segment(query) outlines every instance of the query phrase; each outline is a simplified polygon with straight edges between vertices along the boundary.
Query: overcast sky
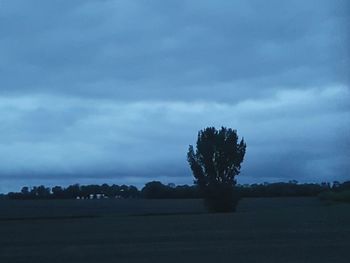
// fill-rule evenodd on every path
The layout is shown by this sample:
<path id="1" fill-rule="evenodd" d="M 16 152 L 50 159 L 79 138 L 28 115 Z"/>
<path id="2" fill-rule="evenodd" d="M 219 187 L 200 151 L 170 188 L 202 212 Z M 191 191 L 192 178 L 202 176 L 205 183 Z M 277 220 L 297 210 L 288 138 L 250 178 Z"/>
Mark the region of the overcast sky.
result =
<path id="1" fill-rule="evenodd" d="M 24 185 L 67 185 L 73 183 L 109 183 L 143 185 L 146 181 L 159 180 L 164 183 L 191 184 L 193 180 L 186 159 L 188 144 L 195 144 L 198 130 L 209 126 L 234 128 L 247 141 L 247 153 L 237 183 L 269 182 L 295 180 L 302 182 L 341 181 L 350 180 L 350 136 L 349 36 L 350 8 L 347 0 L 273 1 L 203 1 L 83 0 L 79 1 L 37 0 L 0 0 L 0 192 L 19 190 Z"/>

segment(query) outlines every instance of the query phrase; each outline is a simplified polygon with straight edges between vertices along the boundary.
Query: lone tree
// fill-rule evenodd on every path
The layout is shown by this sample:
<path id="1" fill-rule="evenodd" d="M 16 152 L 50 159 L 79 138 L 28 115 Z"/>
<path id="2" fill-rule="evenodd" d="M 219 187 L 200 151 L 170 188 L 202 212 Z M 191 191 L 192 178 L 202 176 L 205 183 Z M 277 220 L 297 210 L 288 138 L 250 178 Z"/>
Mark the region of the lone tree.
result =
<path id="1" fill-rule="evenodd" d="M 242 138 L 238 143 L 238 136 L 236 130 L 223 127 L 218 131 L 212 126 L 198 132 L 198 136 L 195 152 L 192 144 L 189 147 L 187 158 L 197 185 L 204 196 L 206 206 L 210 211 L 217 212 L 234 212 L 239 199 L 235 189 L 236 181 L 235 176 L 239 174 L 246 150 L 246 144 Z"/>

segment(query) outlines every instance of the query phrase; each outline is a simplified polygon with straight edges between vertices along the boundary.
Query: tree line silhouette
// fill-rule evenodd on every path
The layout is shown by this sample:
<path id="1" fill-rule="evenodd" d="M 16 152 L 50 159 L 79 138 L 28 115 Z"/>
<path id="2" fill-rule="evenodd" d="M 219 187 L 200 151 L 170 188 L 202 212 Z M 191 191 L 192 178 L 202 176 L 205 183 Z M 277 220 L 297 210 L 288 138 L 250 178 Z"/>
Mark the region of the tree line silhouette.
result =
<path id="1" fill-rule="evenodd" d="M 43 185 L 31 187 L 24 186 L 20 192 L 10 192 L 7 194 L 2 194 L 0 198 L 7 199 L 89 199 L 112 198 L 120 198 L 124 199 L 129 198 L 164 199 L 181 199 L 204 198 L 203 193 L 197 185 L 184 185 L 164 184 L 158 181 L 153 181 L 145 184 L 144 188 L 140 189 L 132 185 L 110 185 L 106 184 L 98 185 L 84 185 L 74 184 L 67 187 L 56 186 L 51 188 Z M 323 192 L 338 192 L 350 190 L 350 181 L 340 183 L 336 181 L 332 183 L 325 182 L 321 183 L 303 183 L 301 184 L 296 181 L 291 181 L 287 182 L 236 185 L 235 189 L 240 197 L 306 197 L 317 196 Z"/>

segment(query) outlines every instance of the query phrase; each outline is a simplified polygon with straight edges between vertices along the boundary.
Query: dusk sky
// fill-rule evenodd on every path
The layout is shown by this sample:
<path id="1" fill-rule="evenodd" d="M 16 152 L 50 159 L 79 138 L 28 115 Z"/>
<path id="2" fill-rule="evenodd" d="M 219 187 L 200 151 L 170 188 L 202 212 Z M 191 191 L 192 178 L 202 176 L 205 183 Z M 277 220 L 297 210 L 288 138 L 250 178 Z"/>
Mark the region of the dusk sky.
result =
<path id="1" fill-rule="evenodd" d="M 350 8 L 347 0 L 245 1 L 199 1 L 83 0 L 79 1 L 37 0 L 0 0 L 0 192 L 20 190 L 22 186 L 104 183 L 129 184 L 140 186 L 149 181 L 158 180 L 164 183 L 193 184 L 193 179 L 185 157 L 190 144 L 195 144 L 198 131 L 208 126 L 235 128 L 248 145 L 238 184 L 296 180 L 300 182 L 344 181 L 350 179 L 350 129 L 349 40 Z"/>

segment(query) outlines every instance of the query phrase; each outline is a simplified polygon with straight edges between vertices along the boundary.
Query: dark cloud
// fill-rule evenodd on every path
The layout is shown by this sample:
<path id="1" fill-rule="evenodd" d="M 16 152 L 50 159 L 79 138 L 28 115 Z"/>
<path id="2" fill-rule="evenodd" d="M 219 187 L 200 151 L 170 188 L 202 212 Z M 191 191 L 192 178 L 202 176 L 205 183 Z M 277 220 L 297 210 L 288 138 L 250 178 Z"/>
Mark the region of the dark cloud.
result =
<path id="1" fill-rule="evenodd" d="M 214 99 L 208 90 L 219 89 L 216 96 L 220 101 L 225 98 L 219 94 L 226 94 L 227 99 L 236 99 L 232 95 L 248 88 L 250 96 L 252 91 L 288 86 L 323 85 L 337 82 L 342 85 L 346 74 L 338 64 L 348 64 L 345 47 L 347 42 L 344 25 L 348 20 L 344 12 L 346 1 L 321 1 L 282 3 L 273 1 L 269 6 L 258 1 L 214 4 L 210 1 L 179 2 L 170 5 L 156 1 L 150 4 L 140 1 L 84 1 L 71 4 L 55 2 L 46 5 L 39 1 L 28 3 L 15 4 L 3 1 L 3 34 L 1 46 L 3 51 L 4 93 L 21 93 L 46 92 L 82 96 L 99 96 L 133 100 L 137 95 L 144 99 L 191 99 L 195 96 L 202 99 Z M 199 94 L 197 86 L 206 88 Z"/>
<path id="2" fill-rule="evenodd" d="M 44 182 L 81 182 L 95 180 L 115 180 L 138 183 L 157 178 L 167 181 L 192 182 L 184 159 L 188 144 L 193 143 L 198 130 L 209 125 L 235 127 L 248 141 L 248 150 L 242 181 L 306 180 L 344 180 L 348 175 L 349 138 L 349 51 L 348 46 L 349 4 L 344 0 L 301 1 L 283 2 L 274 0 L 267 3 L 259 1 L 219 1 L 178 1 L 171 3 L 160 1 L 49 1 L 18 1 L 2 0 L 0 4 L 0 118 L 0 155 L 4 164 L 0 169 L 0 177 L 5 181 L 3 189 L 26 182 Z"/>

